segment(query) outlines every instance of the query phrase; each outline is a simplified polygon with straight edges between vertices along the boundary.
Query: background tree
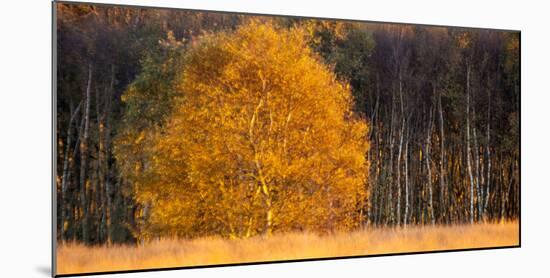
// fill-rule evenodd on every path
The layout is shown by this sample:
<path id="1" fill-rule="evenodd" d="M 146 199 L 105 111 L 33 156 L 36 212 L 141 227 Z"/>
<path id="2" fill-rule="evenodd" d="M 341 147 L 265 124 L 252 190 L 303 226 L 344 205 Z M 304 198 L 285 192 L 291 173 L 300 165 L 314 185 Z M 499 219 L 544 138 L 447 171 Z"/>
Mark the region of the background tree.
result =
<path id="1" fill-rule="evenodd" d="M 193 38 L 206 30 L 228 29 L 238 23 L 240 16 L 206 14 L 190 12 L 57 3 L 57 52 L 58 62 L 57 113 L 58 163 L 57 168 L 58 214 L 58 235 L 61 240 L 78 240 L 87 243 L 120 242 L 133 241 L 141 209 L 135 200 L 133 184 L 117 167 L 113 151 L 113 140 L 119 133 L 124 134 L 127 123 L 120 120 L 127 110 L 134 114 L 136 119 L 147 115 L 145 97 L 128 108 L 121 100 L 121 95 L 140 72 L 152 72 L 148 77 L 144 74 L 140 85 L 134 85 L 136 94 L 146 91 L 151 95 L 160 91 L 149 90 L 147 83 L 162 75 L 168 76 L 170 70 L 159 65 L 167 65 L 176 41 L 185 44 L 192 42 Z M 149 120 L 158 116 L 159 112 L 150 115 Z M 142 123 L 139 131 L 148 127 Z"/>

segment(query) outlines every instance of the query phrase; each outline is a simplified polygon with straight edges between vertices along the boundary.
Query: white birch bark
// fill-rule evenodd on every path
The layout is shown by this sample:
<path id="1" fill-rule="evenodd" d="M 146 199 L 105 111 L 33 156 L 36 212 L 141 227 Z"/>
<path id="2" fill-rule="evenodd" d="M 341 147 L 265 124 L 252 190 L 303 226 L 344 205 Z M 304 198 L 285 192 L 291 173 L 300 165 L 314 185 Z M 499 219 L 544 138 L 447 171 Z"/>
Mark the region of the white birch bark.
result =
<path id="1" fill-rule="evenodd" d="M 82 138 L 80 144 L 81 163 L 80 166 L 80 198 L 82 213 L 81 222 L 82 234 L 82 238 L 85 243 L 88 241 L 88 209 L 86 181 L 87 181 L 86 177 L 88 149 L 89 125 L 90 111 L 91 92 L 92 74 L 92 66 L 90 63 L 88 66 L 88 78 L 86 90 L 86 94 L 84 116 L 84 128 Z"/>
<path id="2" fill-rule="evenodd" d="M 466 74 L 466 131 L 466 157 L 467 169 L 470 182 L 470 223 L 474 223 L 474 181 L 472 171 L 471 163 L 470 142 L 470 83 L 470 67 L 471 66 L 467 65 Z"/>

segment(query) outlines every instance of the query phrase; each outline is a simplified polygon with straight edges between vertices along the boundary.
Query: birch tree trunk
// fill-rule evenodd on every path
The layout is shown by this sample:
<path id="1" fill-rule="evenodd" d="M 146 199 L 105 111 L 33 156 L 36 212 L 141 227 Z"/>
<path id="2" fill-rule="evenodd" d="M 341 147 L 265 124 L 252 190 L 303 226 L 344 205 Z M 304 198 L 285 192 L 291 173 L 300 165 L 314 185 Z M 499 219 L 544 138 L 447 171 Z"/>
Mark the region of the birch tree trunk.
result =
<path id="1" fill-rule="evenodd" d="M 400 99 L 401 117 L 401 124 L 399 144 L 398 150 L 397 163 L 397 184 L 397 206 L 396 210 L 397 218 L 397 225 L 401 225 L 401 190 L 402 192 L 401 185 L 401 159 L 403 142 L 405 123 L 405 118 L 403 104 L 402 88 L 402 84 L 401 73 L 399 75 L 399 95 Z"/>
<path id="2" fill-rule="evenodd" d="M 433 121 L 433 111 L 430 107 L 429 121 L 427 133 L 426 144 L 426 157 L 425 159 L 427 171 L 428 193 L 428 210 L 430 218 L 431 224 L 435 224 L 434 210 L 433 199 L 433 187 L 432 183 L 431 160 L 430 156 L 431 140 L 431 133 Z"/>
<path id="3" fill-rule="evenodd" d="M 390 164 L 389 168 L 389 172 L 388 195 L 387 204 L 389 211 L 389 217 L 387 220 L 388 223 L 393 224 L 394 219 L 393 198 L 393 194 L 392 187 L 394 181 L 393 176 L 393 160 L 394 140 L 393 136 L 394 126 L 394 116 L 395 118 L 394 111 L 394 96 L 392 90 L 392 97 L 391 114 L 390 131 L 389 136 L 390 148 L 389 157 L 390 155 L 389 164 Z"/>
<path id="4" fill-rule="evenodd" d="M 92 68 L 91 62 L 88 66 L 88 78 L 86 90 L 86 94 L 84 116 L 84 128 L 82 138 L 80 144 L 80 154 L 81 158 L 80 169 L 80 198 L 82 214 L 81 220 L 82 238 L 85 243 L 89 242 L 88 241 L 88 221 L 89 217 L 88 213 L 87 190 L 87 180 L 86 176 L 87 170 L 88 145 L 89 129 L 90 107 L 91 96 Z"/>
<path id="5" fill-rule="evenodd" d="M 466 69 L 467 73 L 466 74 L 466 146 L 466 153 L 467 159 L 466 157 L 467 169 L 468 173 L 470 182 L 470 223 L 474 223 L 474 181 L 472 171 L 471 163 L 470 142 L 470 65 L 468 64 Z"/>
<path id="6" fill-rule="evenodd" d="M 404 165 L 405 187 L 405 206 L 404 221 L 404 225 L 407 226 L 408 224 L 408 218 L 410 206 L 409 198 L 409 188 L 408 169 L 409 149 L 408 150 L 409 140 L 409 127 L 407 127 L 407 131 L 406 133 L 407 135 L 405 143 L 405 149 L 404 153 L 405 153 Z"/>
<path id="7" fill-rule="evenodd" d="M 101 242 L 105 236 L 106 224 L 106 212 L 104 191 L 105 179 L 104 172 L 105 160 L 104 131 L 104 111 L 101 110 L 101 106 L 100 99 L 102 98 L 98 88 L 96 86 L 96 106 L 95 104 L 96 110 L 97 140 L 98 144 L 97 153 L 97 158 L 96 162 L 97 166 L 96 173 L 97 177 L 96 190 L 95 188 L 98 214 L 99 222 L 97 226 L 97 237 Z"/>
<path id="8" fill-rule="evenodd" d="M 60 200 L 62 205 L 60 218 L 61 228 L 60 235 L 61 233 L 61 240 L 64 241 L 65 239 L 65 232 L 66 206 L 67 202 L 66 197 L 68 182 L 69 176 L 70 178 L 69 164 L 72 160 L 71 148 L 72 140 L 72 127 L 76 117 L 80 109 L 82 101 L 80 102 L 76 109 L 72 111 L 70 119 L 67 130 L 66 149 L 65 147 L 63 166 L 63 171 L 61 185 L 61 193 Z M 77 146 L 75 144 L 75 149 Z"/>
<path id="9" fill-rule="evenodd" d="M 368 199 L 370 204 L 368 207 L 368 218 L 372 223 L 377 224 L 377 218 L 379 206 L 378 197 L 378 193 L 379 187 L 378 185 L 380 173 L 379 168 L 380 159 L 379 156 L 379 140 L 377 123 L 377 119 L 379 104 L 380 93 L 379 86 L 379 78 L 377 74 L 376 83 L 376 102 L 372 113 L 370 118 L 371 120 L 371 127 L 370 131 L 369 138 L 371 142 L 375 142 L 373 150 L 369 152 L 370 158 L 375 157 L 376 159 L 372 162 L 371 166 L 373 170 L 372 176 L 372 180 L 370 181 L 371 195 L 372 197 Z"/>
<path id="10" fill-rule="evenodd" d="M 479 153 L 479 149 L 475 124 L 475 122 L 474 121 L 473 134 L 474 146 L 475 172 L 475 176 L 474 180 L 476 188 L 477 198 L 476 197 L 477 203 L 478 217 L 478 221 L 480 221 L 482 217 L 482 209 L 483 203 L 482 194 L 480 186 L 480 172 Z M 473 110 L 473 116 L 475 120 L 475 107 Z"/>
<path id="11" fill-rule="evenodd" d="M 448 204 L 447 200 L 448 190 L 446 182 L 445 159 L 446 155 L 445 148 L 444 120 L 442 105 L 441 90 L 438 95 L 439 124 L 440 130 L 440 179 L 439 177 L 440 185 L 440 212 L 442 215 L 444 221 L 448 224 L 447 214 L 448 208 Z M 435 96 L 435 90 L 434 93 Z"/>
<path id="12" fill-rule="evenodd" d="M 491 92 L 489 88 L 488 91 L 488 100 L 487 123 L 487 139 L 486 148 L 487 166 L 486 189 L 484 200 L 485 200 L 483 211 L 483 212 L 486 217 L 487 212 L 490 193 L 491 179 L 491 173 L 492 169 L 491 168 L 492 164 L 491 166 L 490 135 L 490 130 L 491 108 Z"/>

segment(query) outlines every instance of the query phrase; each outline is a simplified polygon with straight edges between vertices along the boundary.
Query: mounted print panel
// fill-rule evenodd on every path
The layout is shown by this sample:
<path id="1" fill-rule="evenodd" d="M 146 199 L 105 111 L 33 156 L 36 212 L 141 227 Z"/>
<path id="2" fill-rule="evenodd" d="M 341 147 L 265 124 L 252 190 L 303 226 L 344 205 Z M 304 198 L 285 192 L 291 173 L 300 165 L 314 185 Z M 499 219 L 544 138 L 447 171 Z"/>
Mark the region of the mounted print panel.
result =
<path id="1" fill-rule="evenodd" d="M 515 31 L 281 16 L 65 2 L 54 2 L 54 171 L 54 276 L 60 276 L 243 264 L 511 247 L 520 247 L 520 31 Z"/>

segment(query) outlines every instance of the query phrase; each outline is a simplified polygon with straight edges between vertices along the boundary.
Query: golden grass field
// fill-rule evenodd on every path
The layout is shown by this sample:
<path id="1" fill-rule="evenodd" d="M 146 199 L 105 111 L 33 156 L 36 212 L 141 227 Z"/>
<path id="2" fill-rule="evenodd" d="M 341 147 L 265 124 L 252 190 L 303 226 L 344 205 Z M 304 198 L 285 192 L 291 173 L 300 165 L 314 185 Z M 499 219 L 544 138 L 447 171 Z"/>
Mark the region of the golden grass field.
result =
<path id="1" fill-rule="evenodd" d="M 204 238 L 191 240 L 173 239 L 163 239 L 151 242 L 143 246 L 134 246 L 124 245 L 88 247 L 81 244 L 72 243 L 60 244 L 57 250 L 57 274 L 64 274 L 88 272 L 118 271 L 123 270 L 192 266 L 262 261 L 304 259 L 313 258 L 396 253 L 507 246 L 515 246 L 519 244 L 519 226 L 517 222 L 445 226 L 431 226 L 400 228 L 387 228 L 367 229 L 353 232 L 321 236 L 309 233 L 294 233 L 274 235 L 268 238 L 258 237 L 246 239 L 229 240 L 218 238 Z"/>

